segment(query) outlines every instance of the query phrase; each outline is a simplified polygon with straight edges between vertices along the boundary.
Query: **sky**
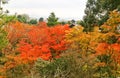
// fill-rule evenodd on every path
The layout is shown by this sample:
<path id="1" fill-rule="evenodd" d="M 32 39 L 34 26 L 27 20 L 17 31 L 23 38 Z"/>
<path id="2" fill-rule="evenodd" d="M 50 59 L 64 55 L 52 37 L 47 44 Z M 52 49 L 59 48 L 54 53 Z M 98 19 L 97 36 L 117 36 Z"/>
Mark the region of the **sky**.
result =
<path id="1" fill-rule="evenodd" d="M 46 18 L 50 15 L 51 12 L 54 12 L 56 16 L 57 17 L 64 20 L 65 19 L 69 20 L 73 19 L 77 20 L 81 20 L 84 15 L 84 11 L 87 0 L 9 0 L 8 4 L 3 5 L 4 10 L 5 9 L 8 9 L 11 15 L 12 14 L 16 14 L 14 13 L 21 14 L 28 14 L 30 17 L 37 18 L 43 17 Z"/>

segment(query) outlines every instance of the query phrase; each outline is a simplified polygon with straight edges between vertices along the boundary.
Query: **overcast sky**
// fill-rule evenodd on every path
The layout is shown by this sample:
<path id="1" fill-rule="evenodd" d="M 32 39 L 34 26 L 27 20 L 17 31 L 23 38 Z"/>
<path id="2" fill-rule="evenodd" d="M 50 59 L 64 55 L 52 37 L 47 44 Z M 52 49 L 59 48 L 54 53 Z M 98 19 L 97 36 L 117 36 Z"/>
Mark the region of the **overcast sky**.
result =
<path id="1" fill-rule="evenodd" d="M 61 19 L 74 19 L 78 20 L 82 19 L 83 15 L 84 15 L 84 11 L 87 0 L 10 0 L 8 4 L 4 5 L 3 7 L 8 9 L 9 10 L 11 14 L 16 14 L 14 13 L 21 14 L 27 14 L 31 17 L 33 17 L 37 18 L 42 17 L 46 18 L 51 14 L 49 13 L 54 12 L 56 16 L 60 18 Z"/>

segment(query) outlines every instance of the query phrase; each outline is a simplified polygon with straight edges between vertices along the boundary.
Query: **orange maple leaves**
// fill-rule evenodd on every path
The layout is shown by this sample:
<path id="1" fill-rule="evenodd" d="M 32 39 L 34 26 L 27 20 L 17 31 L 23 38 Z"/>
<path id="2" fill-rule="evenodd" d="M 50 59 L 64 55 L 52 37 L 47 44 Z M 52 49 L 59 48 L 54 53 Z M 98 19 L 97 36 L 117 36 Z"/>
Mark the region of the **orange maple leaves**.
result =
<path id="1" fill-rule="evenodd" d="M 110 55 L 111 57 L 111 59 L 113 59 L 118 63 L 120 63 L 120 44 L 118 43 L 111 44 L 105 43 L 99 43 L 95 50 L 96 50 L 96 54 L 94 54 L 98 56 L 99 55 Z"/>
<path id="2" fill-rule="evenodd" d="M 16 42 L 16 43 L 18 47 L 17 49 L 19 52 L 20 53 L 18 57 L 22 59 L 35 60 L 38 58 L 41 58 L 45 60 L 51 60 L 53 58 L 58 58 L 61 52 L 65 50 L 66 50 L 66 43 L 64 39 L 65 33 L 66 30 L 70 30 L 69 29 L 68 25 L 63 25 L 65 26 L 59 25 L 58 25 L 54 27 L 47 27 L 46 23 L 42 22 L 40 23 L 36 26 L 29 26 L 25 24 L 22 24 L 18 22 L 17 22 L 13 24 L 11 24 L 9 28 L 13 29 L 12 30 L 8 30 L 8 38 L 11 42 L 12 43 Z"/>

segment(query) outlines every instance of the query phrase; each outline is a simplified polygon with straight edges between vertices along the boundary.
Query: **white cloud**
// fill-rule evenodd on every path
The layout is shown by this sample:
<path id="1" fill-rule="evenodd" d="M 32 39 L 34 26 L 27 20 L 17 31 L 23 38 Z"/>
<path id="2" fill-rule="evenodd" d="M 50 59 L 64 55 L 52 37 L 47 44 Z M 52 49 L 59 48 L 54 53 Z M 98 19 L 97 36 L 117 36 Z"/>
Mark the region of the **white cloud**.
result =
<path id="1" fill-rule="evenodd" d="M 83 14 L 84 16 L 84 12 L 86 1 L 87 0 L 10 0 L 8 5 L 7 3 L 4 7 L 5 8 L 6 8 L 13 14 L 17 12 L 18 14 L 22 14 L 24 13 L 30 15 L 30 16 L 39 18 L 40 17 L 46 17 L 44 18 L 48 17 L 51 12 L 55 12 L 56 16 L 62 19 L 82 19 Z"/>

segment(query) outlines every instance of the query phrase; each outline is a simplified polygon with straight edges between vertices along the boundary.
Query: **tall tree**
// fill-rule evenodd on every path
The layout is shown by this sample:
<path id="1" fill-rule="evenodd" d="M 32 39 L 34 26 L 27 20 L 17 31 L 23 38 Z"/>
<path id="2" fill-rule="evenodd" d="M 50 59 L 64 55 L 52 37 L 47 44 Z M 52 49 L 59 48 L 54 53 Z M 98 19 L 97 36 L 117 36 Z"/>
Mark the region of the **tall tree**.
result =
<path id="1" fill-rule="evenodd" d="M 48 26 L 53 26 L 57 24 L 58 24 L 58 19 L 55 15 L 53 11 L 47 19 L 48 22 L 47 23 Z"/>
<path id="2" fill-rule="evenodd" d="M 96 25 L 100 26 L 101 25 L 109 18 L 109 12 L 115 9 L 118 9 L 119 11 L 120 7 L 120 1 L 118 0 L 88 0 L 86 5 L 85 14 L 87 15 L 84 16 L 82 22 L 81 20 L 81 25 L 84 26 L 84 31 L 88 32 L 86 31 L 92 31 L 93 27 Z"/>
<path id="3" fill-rule="evenodd" d="M 84 11 L 86 15 L 83 17 L 83 21 L 81 21 L 81 25 L 84 26 L 84 31 L 88 32 L 86 31 L 92 31 L 94 23 L 95 25 L 98 19 L 97 20 L 96 16 L 98 9 L 95 8 L 99 8 L 99 7 L 96 0 L 88 0 L 87 2 L 85 11 Z M 96 7 L 96 5 L 97 5 L 97 6 Z"/>

